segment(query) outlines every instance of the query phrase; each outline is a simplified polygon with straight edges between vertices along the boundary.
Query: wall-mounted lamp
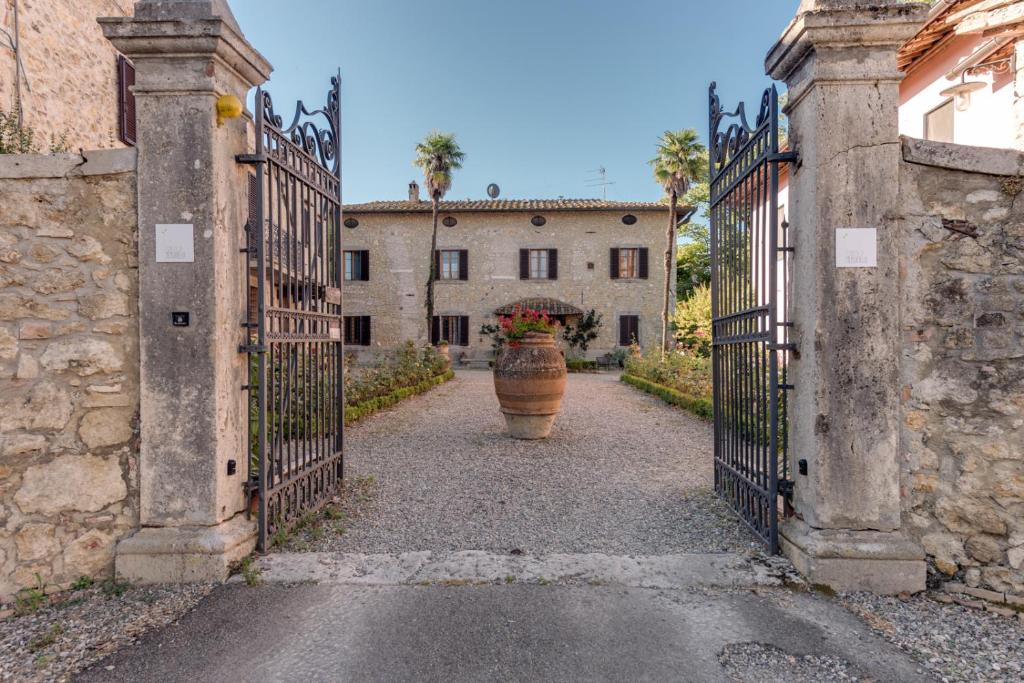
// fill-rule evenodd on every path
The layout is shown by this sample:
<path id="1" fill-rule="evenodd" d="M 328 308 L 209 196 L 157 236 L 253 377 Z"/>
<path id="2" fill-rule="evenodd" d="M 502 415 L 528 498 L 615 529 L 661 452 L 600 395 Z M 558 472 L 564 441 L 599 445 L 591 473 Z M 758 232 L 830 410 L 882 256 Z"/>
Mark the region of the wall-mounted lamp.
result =
<path id="1" fill-rule="evenodd" d="M 945 97 L 951 97 L 955 98 L 955 109 L 962 112 L 969 110 L 971 103 L 971 93 L 987 88 L 988 84 L 978 81 L 966 82 L 966 72 L 961 76 L 962 82 L 940 92 L 940 96 Z"/>

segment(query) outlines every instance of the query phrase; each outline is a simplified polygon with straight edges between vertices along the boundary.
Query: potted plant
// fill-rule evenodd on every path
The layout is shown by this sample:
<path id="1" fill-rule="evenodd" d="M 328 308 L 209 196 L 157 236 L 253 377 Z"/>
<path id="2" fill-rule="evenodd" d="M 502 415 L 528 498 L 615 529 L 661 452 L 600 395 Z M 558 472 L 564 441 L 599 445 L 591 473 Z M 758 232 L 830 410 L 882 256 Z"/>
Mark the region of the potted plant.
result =
<path id="1" fill-rule="evenodd" d="M 450 349 L 448 341 L 444 340 L 440 340 L 436 346 L 436 351 L 445 361 L 444 372 L 451 368 L 451 364 Z"/>
<path id="2" fill-rule="evenodd" d="M 543 439 L 549 435 L 560 408 L 567 380 L 566 362 L 563 353 L 555 347 L 554 336 L 557 326 L 544 311 L 523 310 L 517 306 L 512 316 L 499 318 L 500 333 L 504 341 L 495 361 L 494 370 L 495 390 L 511 436 L 518 439 Z"/>

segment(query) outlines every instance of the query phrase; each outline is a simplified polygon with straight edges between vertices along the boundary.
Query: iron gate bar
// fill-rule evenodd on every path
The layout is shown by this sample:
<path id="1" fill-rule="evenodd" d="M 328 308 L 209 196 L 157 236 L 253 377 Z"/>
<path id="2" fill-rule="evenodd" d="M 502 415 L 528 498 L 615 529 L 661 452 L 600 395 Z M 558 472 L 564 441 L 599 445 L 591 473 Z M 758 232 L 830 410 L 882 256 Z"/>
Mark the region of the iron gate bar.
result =
<path id="1" fill-rule="evenodd" d="M 340 136 L 340 76 L 332 79 L 325 107 L 310 112 L 302 102 L 297 103 L 295 117 L 287 129 L 274 111 L 271 95 L 260 87 L 256 97 L 256 151 L 238 160 L 256 166 L 255 198 L 251 207 L 249 257 L 255 256 L 256 306 L 249 306 L 246 327 L 256 330 L 256 343 L 247 346 L 250 360 L 250 449 L 249 492 L 259 497 L 259 550 L 267 550 L 274 536 L 332 499 L 343 478 L 344 410 L 342 318 Z"/>
<path id="2" fill-rule="evenodd" d="M 795 161 L 795 154 L 779 151 L 778 96 L 773 86 L 763 93 L 755 126 L 749 126 L 742 102 L 733 113 L 722 110 L 714 82 L 709 89 L 710 139 L 710 188 L 712 287 L 712 349 L 715 487 L 773 553 L 777 553 L 780 491 L 789 491 L 787 431 L 785 427 L 788 390 L 792 388 L 786 377 L 789 326 L 786 319 L 789 247 L 785 229 L 779 245 L 778 193 L 779 164 Z M 723 131 L 725 119 L 733 119 Z"/>

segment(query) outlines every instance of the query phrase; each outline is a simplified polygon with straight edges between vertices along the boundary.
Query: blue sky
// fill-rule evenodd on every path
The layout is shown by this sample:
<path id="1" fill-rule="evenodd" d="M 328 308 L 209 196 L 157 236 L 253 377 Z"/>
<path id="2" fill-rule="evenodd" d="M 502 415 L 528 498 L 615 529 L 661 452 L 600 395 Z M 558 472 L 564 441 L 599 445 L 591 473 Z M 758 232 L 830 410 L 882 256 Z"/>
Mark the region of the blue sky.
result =
<path id="1" fill-rule="evenodd" d="M 498 182 L 504 198 L 600 197 L 600 188 L 585 187 L 592 170 L 604 165 L 609 175 L 608 199 L 653 201 L 661 195 L 646 163 L 662 130 L 692 127 L 707 136 L 707 85 L 717 79 L 726 106 L 743 97 L 754 107 L 769 79 L 763 75 L 763 58 L 795 12 L 798 0 L 317 0 L 234 0 L 231 5 L 247 37 L 276 67 L 269 87 L 279 111 L 291 111 L 297 97 L 320 106 L 330 77 L 340 67 L 343 80 L 343 124 L 344 200 L 350 202 L 404 198 L 408 181 L 419 176 L 411 164 L 414 144 L 433 128 L 454 132 L 468 157 L 449 194 L 450 199 L 483 198 L 489 182 Z"/>

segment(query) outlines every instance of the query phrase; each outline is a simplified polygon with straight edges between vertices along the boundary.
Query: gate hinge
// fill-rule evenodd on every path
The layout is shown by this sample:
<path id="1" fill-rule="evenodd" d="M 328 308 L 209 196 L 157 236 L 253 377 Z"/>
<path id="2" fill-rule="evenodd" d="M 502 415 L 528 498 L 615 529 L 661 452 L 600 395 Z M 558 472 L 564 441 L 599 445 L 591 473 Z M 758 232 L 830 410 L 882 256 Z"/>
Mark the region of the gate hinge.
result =
<path id="1" fill-rule="evenodd" d="M 780 480 L 777 485 L 779 494 L 787 498 L 791 498 L 794 492 L 794 485 L 793 481 L 789 480 Z"/>
<path id="2" fill-rule="evenodd" d="M 254 165 L 260 163 L 266 162 L 268 157 L 264 154 L 240 154 L 235 157 L 237 163 Z"/>
<path id="3" fill-rule="evenodd" d="M 256 354 L 261 354 L 266 353 L 266 346 L 258 344 L 247 345 L 239 345 L 238 349 L 239 353 Z"/>
<path id="4" fill-rule="evenodd" d="M 798 151 L 793 150 L 786 151 L 768 155 L 768 162 L 785 163 L 796 163 L 799 159 Z"/>

